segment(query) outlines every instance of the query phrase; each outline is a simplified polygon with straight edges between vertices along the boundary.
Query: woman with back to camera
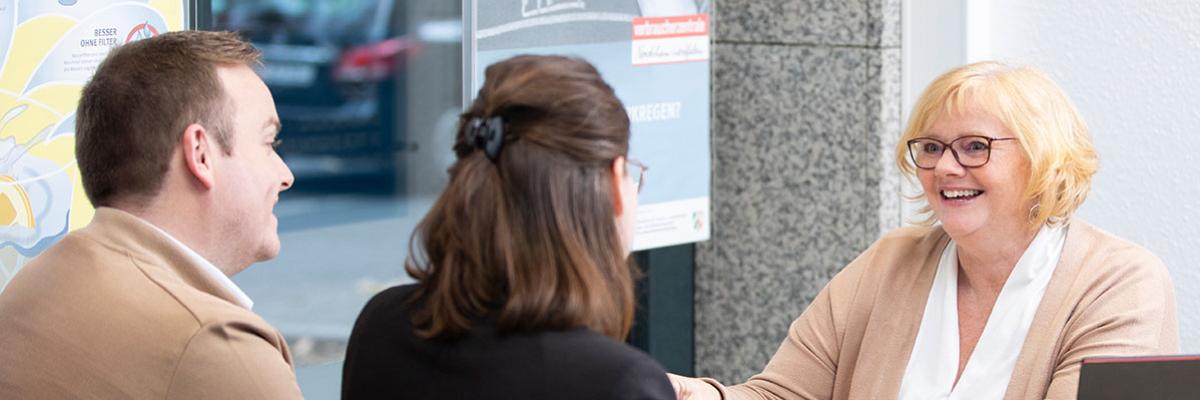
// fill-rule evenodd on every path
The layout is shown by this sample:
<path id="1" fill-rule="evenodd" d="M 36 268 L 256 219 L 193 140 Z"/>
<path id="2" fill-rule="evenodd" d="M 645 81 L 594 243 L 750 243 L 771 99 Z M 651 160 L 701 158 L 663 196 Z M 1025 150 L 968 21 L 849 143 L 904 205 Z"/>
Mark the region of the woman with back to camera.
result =
<path id="1" fill-rule="evenodd" d="M 405 269 L 418 283 L 389 289 L 373 297 L 359 316 L 348 345 L 343 378 L 344 399 L 675 399 L 664 369 L 646 355 L 621 342 L 631 327 L 634 312 L 633 269 L 627 261 L 643 166 L 626 158 L 629 145 L 629 120 L 622 104 L 592 66 L 581 60 L 555 56 L 519 56 L 487 67 L 484 86 L 467 112 L 460 117 L 454 148 L 458 160 L 449 168 L 450 183 L 416 229 Z"/>
<path id="2" fill-rule="evenodd" d="M 919 179 L 933 226 L 900 229 L 885 235 L 831 280 L 791 327 L 784 342 L 764 370 L 744 384 L 726 387 L 715 381 L 671 376 L 683 399 L 1075 399 L 1083 357 L 1167 354 L 1179 351 L 1173 285 L 1161 260 L 1137 245 L 1118 238 L 1072 216 L 1087 195 L 1098 162 L 1087 128 L 1068 98 L 1050 79 L 1036 69 L 986 62 L 958 67 L 937 78 L 920 97 L 894 155 L 901 170 Z"/>

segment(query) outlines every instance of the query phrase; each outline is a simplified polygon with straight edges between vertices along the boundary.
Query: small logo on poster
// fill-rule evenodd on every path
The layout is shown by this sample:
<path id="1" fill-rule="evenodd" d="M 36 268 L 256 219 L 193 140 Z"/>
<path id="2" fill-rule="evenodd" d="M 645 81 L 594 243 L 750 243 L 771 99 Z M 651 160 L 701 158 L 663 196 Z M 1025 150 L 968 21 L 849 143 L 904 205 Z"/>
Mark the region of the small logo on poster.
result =
<path id="1" fill-rule="evenodd" d="M 147 22 L 145 22 L 135 26 L 127 35 L 124 43 L 128 43 L 157 36 L 159 32 L 154 26 Z"/>
<path id="2" fill-rule="evenodd" d="M 709 59 L 709 19 L 707 14 L 666 17 L 639 17 L 633 19 L 632 52 L 632 66 L 672 63 L 704 61 Z"/>
<path id="3" fill-rule="evenodd" d="M 523 18 L 527 18 L 565 10 L 582 10 L 587 7 L 583 0 L 522 0 L 521 13 Z"/>

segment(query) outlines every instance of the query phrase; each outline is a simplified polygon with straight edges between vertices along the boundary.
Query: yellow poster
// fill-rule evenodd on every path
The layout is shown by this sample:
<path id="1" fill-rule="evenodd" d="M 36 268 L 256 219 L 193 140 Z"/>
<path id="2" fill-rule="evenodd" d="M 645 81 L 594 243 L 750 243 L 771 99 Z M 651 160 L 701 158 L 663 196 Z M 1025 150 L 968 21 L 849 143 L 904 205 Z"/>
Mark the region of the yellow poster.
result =
<path id="1" fill-rule="evenodd" d="M 107 52 L 119 45 L 185 27 L 187 0 L 157 1 L 25 0 L 0 0 L 0 291 L 25 262 L 59 240 L 69 231 L 86 225 L 95 213 L 83 192 L 74 158 L 74 114 L 81 90 Z"/>

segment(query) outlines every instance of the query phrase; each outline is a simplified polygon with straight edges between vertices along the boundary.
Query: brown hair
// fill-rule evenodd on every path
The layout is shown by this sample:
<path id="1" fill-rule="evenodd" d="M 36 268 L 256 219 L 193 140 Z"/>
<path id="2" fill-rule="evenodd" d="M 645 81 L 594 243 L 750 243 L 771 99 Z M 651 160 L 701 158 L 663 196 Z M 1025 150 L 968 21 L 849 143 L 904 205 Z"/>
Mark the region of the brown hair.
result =
<path id="1" fill-rule="evenodd" d="M 415 295 L 414 323 L 424 337 L 447 337 L 465 333 L 475 318 L 495 318 L 498 331 L 505 332 L 586 327 L 618 340 L 625 338 L 633 321 L 633 266 L 628 262 L 616 224 L 612 188 L 611 163 L 628 152 L 629 119 L 621 103 L 593 66 L 582 60 L 557 56 L 518 56 L 487 67 L 485 82 L 472 106 L 460 117 L 454 148 L 458 160 L 449 168 L 450 183 L 413 234 L 406 271 L 420 283 Z M 503 147 L 494 161 L 466 138 L 474 120 L 496 118 L 503 118 Z"/>
<path id="2" fill-rule="evenodd" d="M 111 206 L 118 202 L 142 202 L 158 193 L 181 134 L 188 125 L 196 122 L 206 127 L 224 152 L 231 152 L 231 115 L 234 111 L 216 72 L 216 66 L 258 65 L 260 52 L 232 32 L 178 31 L 127 44 L 113 50 L 99 66 L 89 83 L 84 87 L 76 114 L 76 156 L 85 193 L 94 206 Z"/>

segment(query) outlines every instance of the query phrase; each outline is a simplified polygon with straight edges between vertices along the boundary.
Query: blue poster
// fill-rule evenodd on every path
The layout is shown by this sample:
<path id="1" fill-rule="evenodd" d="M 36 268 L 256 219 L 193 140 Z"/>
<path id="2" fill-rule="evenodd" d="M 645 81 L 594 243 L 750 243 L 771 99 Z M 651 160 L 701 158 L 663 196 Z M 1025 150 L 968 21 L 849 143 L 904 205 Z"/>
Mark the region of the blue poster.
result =
<path id="1" fill-rule="evenodd" d="M 614 1 L 568 0 L 520 0 L 488 1 L 466 0 L 463 19 L 468 23 L 466 70 L 470 101 L 482 85 L 483 73 L 489 64 L 521 54 L 558 54 L 583 58 L 594 64 L 625 105 L 631 120 L 631 157 L 647 164 L 646 182 L 639 200 L 637 231 L 633 248 L 640 250 L 706 240 L 710 237 L 710 70 L 709 53 L 711 25 L 707 15 L 707 2 L 691 0 L 626 0 Z"/>

